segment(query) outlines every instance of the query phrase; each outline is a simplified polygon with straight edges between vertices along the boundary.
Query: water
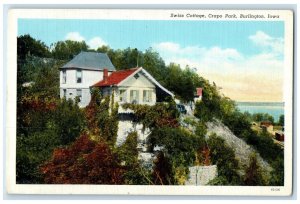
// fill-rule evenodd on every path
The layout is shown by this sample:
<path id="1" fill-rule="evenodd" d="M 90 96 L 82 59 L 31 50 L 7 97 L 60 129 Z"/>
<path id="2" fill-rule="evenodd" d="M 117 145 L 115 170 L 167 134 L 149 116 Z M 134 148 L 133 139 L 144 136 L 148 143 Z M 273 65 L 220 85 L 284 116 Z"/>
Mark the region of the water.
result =
<path id="1" fill-rule="evenodd" d="M 238 107 L 241 112 L 245 112 L 247 111 L 252 114 L 255 113 L 267 113 L 273 116 L 275 121 L 278 121 L 280 116 L 280 115 L 284 114 L 284 103 L 280 102 L 236 102 L 236 103 Z"/>

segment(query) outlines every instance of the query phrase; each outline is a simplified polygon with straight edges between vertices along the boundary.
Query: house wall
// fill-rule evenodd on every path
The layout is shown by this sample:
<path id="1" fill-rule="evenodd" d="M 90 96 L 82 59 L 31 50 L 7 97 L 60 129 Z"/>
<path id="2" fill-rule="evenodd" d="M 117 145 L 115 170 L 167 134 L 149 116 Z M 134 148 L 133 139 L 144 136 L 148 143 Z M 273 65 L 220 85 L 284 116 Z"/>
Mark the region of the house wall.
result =
<path id="1" fill-rule="evenodd" d="M 82 70 L 82 82 L 77 84 L 76 79 L 76 69 L 65 69 L 66 71 L 66 83 L 63 83 L 63 70 L 60 70 L 60 98 L 64 97 L 64 91 L 63 91 L 65 88 L 67 93 L 66 98 L 69 99 L 69 98 L 73 99 L 77 96 L 76 93 L 76 89 L 81 89 L 82 91 L 82 98 L 80 103 L 79 104 L 80 107 L 84 107 L 88 105 L 91 99 L 90 90 L 90 86 L 94 84 L 103 79 L 103 71 L 101 70 L 97 71 L 93 70 Z M 107 73 L 110 75 L 112 72 Z"/>
<path id="2" fill-rule="evenodd" d="M 156 89 L 155 85 L 151 82 L 144 76 L 140 74 L 139 73 L 139 77 L 137 79 L 133 76 L 130 77 L 122 82 L 115 92 L 115 98 L 120 104 L 125 103 L 130 103 L 130 91 L 132 90 L 136 90 L 140 93 L 139 94 L 138 104 L 142 104 L 153 105 L 156 103 Z M 151 102 L 144 102 L 143 99 L 143 90 L 148 90 L 152 91 L 151 98 Z M 126 101 L 124 102 L 120 102 L 120 94 L 119 96 L 120 90 L 126 90 L 126 94 L 125 92 L 126 97 Z"/>

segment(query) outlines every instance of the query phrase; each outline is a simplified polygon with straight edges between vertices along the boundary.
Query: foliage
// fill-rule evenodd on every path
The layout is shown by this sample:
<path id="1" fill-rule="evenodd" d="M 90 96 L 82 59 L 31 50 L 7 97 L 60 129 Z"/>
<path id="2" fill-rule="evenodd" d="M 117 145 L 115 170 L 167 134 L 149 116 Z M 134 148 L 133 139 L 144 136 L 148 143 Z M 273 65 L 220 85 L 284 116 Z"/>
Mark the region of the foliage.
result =
<path id="1" fill-rule="evenodd" d="M 89 104 L 85 109 L 85 113 L 87 121 L 87 125 L 91 134 L 103 139 L 113 145 L 115 144 L 117 136 L 118 126 L 118 104 L 115 104 L 113 100 L 115 95 L 105 97 L 101 96 L 99 89 L 93 89 L 91 93 L 91 100 Z"/>
<path id="2" fill-rule="evenodd" d="M 267 113 L 254 113 L 252 116 L 252 120 L 258 122 L 264 121 L 268 121 L 272 122 L 273 125 L 274 123 L 274 117 Z"/>
<path id="3" fill-rule="evenodd" d="M 58 99 L 59 93 L 59 77 L 58 70 L 62 63 L 63 62 L 51 59 L 40 58 L 33 56 L 27 56 L 25 60 L 21 63 L 18 63 L 17 78 L 17 94 L 18 99 L 26 95 L 33 96 L 46 97 L 56 99 Z M 26 82 L 29 85 L 25 86 Z"/>
<path id="4" fill-rule="evenodd" d="M 39 57 L 50 57 L 50 52 L 48 47 L 42 42 L 31 37 L 30 35 L 26 34 L 27 35 L 22 35 L 17 38 L 17 51 L 18 61 L 21 62 L 26 59 L 27 56 L 31 55 Z"/>
<path id="5" fill-rule="evenodd" d="M 284 126 L 284 115 L 280 115 L 278 123 L 280 126 Z"/>
<path id="6" fill-rule="evenodd" d="M 88 45 L 83 41 L 80 42 L 76 41 L 67 40 L 65 41 L 59 41 L 51 45 L 53 47 L 52 52 L 52 56 L 56 59 L 65 60 L 69 60 L 73 58 L 74 56 L 78 54 L 82 51 L 88 51 Z"/>
<path id="7" fill-rule="evenodd" d="M 169 185 L 174 184 L 174 175 L 171 163 L 169 158 L 167 158 L 163 152 L 159 152 L 155 161 L 154 162 L 155 165 L 153 171 L 153 183 L 156 185 Z"/>
<path id="8" fill-rule="evenodd" d="M 281 154 L 271 163 L 273 168 L 273 169 L 271 173 L 270 184 L 272 186 L 283 186 L 284 184 L 284 159 L 283 154 Z"/>
<path id="9" fill-rule="evenodd" d="M 16 156 L 16 179 L 17 183 L 27 184 L 42 183 L 42 178 L 38 168 L 40 164 L 44 161 L 49 158 L 54 148 L 60 144 L 59 138 L 55 130 L 51 129 L 47 129 L 43 130 L 32 131 L 28 136 L 21 135 L 17 135 Z"/>
<path id="10" fill-rule="evenodd" d="M 223 121 L 234 112 L 237 110 L 234 102 L 228 98 L 223 96 L 219 93 L 219 89 L 215 84 L 211 85 L 207 80 L 200 78 L 200 82 L 199 82 L 203 88 L 203 93 L 202 100 L 197 102 L 195 105 L 195 112 L 194 114 L 200 121 L 205 122 L 209 121 L 214 118 L 218 118 L 222 120 Z"/>
<path id="11" fill-rule="evenodd" d="M 78 106 L 71 101 L 61 100 L 55 100 L 51 98 L 29 97 L 24 96 L 19 103 L 17 122 L 18 122 L 17 129 L 17 183 L 37 183 L 41 182 L 38 167 L 40 164 L 49 158 L 54 148 L 58 146 L 67 144 L 75 140 L 79 135 L 84 126 L 84 118 Z"/>
<path id="12" fill-rule="evenodd" d="M 239 168 L 238 162 L 235 158 L 235 154 L 234 150 L 233 150 L 225 144 L 223 139 L 219 137 L 218 137 L 214 134 L 212 134 L 207 141 L 208 147 L 210 150 L 212 163 L 217 165 L 218 167 L 218 179 L 217 178 L 218 182 L 216 180 L 211 182 L 216 184 L 220 183 L 224 185 L 239 185 L 242 183 L 240 177 L 237 172 L 238 172 Z M 226 178 L 226 181 L 224 181 L 224 178 Z"/>
<path id="13" fill-rule="evenodd" d="M 147 127 L 151 129 L 163 127 L 174 127 L 174 128 L 179 126 L 178 117 L 178 110 L 177 110 L 175 102 L 173 101 L 174 102 L 166 103 L 156 103 L 156 104 L 152 106 L 146 105 L 128 104 L 124 104 L 122 108 L 128 109 L 126 108 L 133 110 L 134 112 L 135 122 L 138 122 L 143 124 L 144 128 L 146 128 Z"/>
<path id="14" fill-rule="evenodd" d="M 60 102 L 54 114 L 53 115 L 53 124 L 54 122 L 53 128 L 55 128 L 58 135 L 59 135 L 60 139 L 60 144 L 65 145 L 69 144 L 71 142 L 75 141 L 75 140 L 83 130 L 85 126 L 85 121 L 83 111 L 79 108 L 78 104 L 73 102 L 74 101 L 70 99 L 66 100 L 64 97 Z"/>
<path id="15" fill-rule="evenodd" d="M 261 167 L 259 165 L 257 161 L 257 157 L 255 154 L 251 154 L 253 155 L 250 155 L 250 163 L 247 169 L 246 170 L 245 179 L 244 181 L 245 185 L 250 186 L 262 186 L 266 185 L 266 182 L 263 176 L 261 171 Z"/>
<path id="16" fill-rule="evenodd" d="M 183 178 L 186 178 L 188 171 L 187 167 L 193 165 L 196 158 L 196 153 L 198 150 L 203 148 L 204 142 L 204 137 L 199 136 L 192 134 L 185 130 L 181 128 L 176 128 L 165 127 L 154 129 L 148 137 L 147 141 L 148 146 L 152 152 L 155 146 L 162 147 L 160 158 L 157 161 L 159 167 L 161 160 L 168 159 L 169 163 L 165 165 L 170 165 L 171 170 L 167 170 L 169 179 L 167 180 L 175 184 L 183 184 Z M 164 181 L 163 184 L 167 184 Z"/>
<path id="17" fill-rule="evenodd" d="M 54 149 L 52 159 L 41 167 L 41 171 L 44 176 L 45 183 L 50 184 L 124 184 L 123 175 L 124 169 L 120 164 L 116 154 L 112 152 L 107 144 L 103 141 L 96 142 L 91 140 L 87 135 L 81 135 L 70 147 Z"/>
<path id="18" fill-rule="evenodd" d="M 132 185 L 138 185 L 153 184 L 151 180 L 150 174 L 149 170 L 146 169 L 141 166 L 138 160 L 138 156 L 137 143 L 138 136 L 136 132 L 132 132 L 128 134 L 128 135 L 125 142 L 118 148 L 117 149 L 118 157 L 122 163 L 124 167 L 127 170 L 124 174 L 124 180 L 125 184 Z"/>

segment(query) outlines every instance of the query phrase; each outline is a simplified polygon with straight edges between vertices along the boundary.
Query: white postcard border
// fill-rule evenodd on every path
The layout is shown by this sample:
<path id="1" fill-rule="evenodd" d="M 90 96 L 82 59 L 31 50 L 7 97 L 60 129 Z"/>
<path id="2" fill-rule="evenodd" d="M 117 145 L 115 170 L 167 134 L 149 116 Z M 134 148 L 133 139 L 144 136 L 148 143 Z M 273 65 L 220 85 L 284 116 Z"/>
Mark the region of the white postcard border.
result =
<path id="1" fill-rule="evenodd" d="M 136 9 L 132 10 L 116 9 L 26 9 L 11 9 L 8 14 L 7 45 L 7 83 L 6 136 L 7 147 L 6 156 L 6 170 L 7 192 L 14 194 L 93 194 L 148 195 L 232 195 L 285 196 L 290 195 L 292 191 L 292 172 L 293 168 L 292 163 L 292 149 L 292 134 L 293 128 L 292 126 L 293 100 L 293 11 L 285 10 L 154 10 Z M 277 19 L 263 19 L 265 21 L 285 21 L 285 54 L 284 67 L 285 65 L 284 84 L 285 120 L 285 147 L 284 151 L 285 157 L 285 179 L 284 186 L 278 187 L 220 186 L 148 186 L 108 185 L 54 185 L 20 184 L 16 184 L 16 98 L 16 91 L 17 61 L 17 22 L 18 18 L 38 18 L 43 19 L 52 18 L 75 19 L 102 19 L 159 20 L 178 20 L 233 21 L 239 20 L 248 21 L 262 21 L 261 18 L 229 19 L 224 17 L 224 13 L 233 13 L 238 15 L 242 14 L 261 15 L 271 14 L 281 16 Z M 197 13 L 208 16 L 210 14 L 223 17 L 208 18 L 192 17 L 177 18 L 171 17 L 171 13 L 178 13 L 180 12 L 187 16 L 188 13 Z"/>

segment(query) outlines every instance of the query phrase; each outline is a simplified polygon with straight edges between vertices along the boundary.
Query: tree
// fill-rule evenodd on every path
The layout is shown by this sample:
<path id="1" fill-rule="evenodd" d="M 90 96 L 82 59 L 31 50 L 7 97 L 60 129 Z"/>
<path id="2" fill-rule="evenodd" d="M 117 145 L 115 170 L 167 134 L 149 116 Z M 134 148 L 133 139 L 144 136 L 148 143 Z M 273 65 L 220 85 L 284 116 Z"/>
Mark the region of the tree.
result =
<path id="1" fill-rule="evenodd" d="M 172 172 L 172 165 L 170 164 L 170 160 L 166 157 L 165 156 L 163 152 L 159 152 L 155 161 L 154 162 L 155 165 L 153 171 L 153 183 L 157 185 L 169 185 L 174 184 L 174 176 Z"/>
<path id="2" fill-rule="evenodd" d="M 137 132 L 132 132 L 128 134 L 128 135 L 125 142 L 119 147 L 117 149 L 118 158 L 119 158 L 123 165 L 123 166 L 126 170 L 124 173 L 124 180 L 125 184 L 136 185 L 140 185 L 153 184 L 151 180 L 150 174 L 149 170 L 144 168 L 139 162 L 138 157 L 138 153 L 137 144 L 138 136 Z"/>
<path id="3" fill-rule="evenodd" d="M 244 181 L 245 185 L 252 186 L 262 186 L 266 185 L 266 182 L 262 175 L 261 168 L 257 162 L 257 158 L 256 154 L 252 154 L 251 156 L 250 154 L 250 162 L 248 167 L 246 170 L 245 175 L 245 179 Z"/>
<path id="4" fill-rule="evenodd" d="M 87 125 L 90 132 L 95 136 L 104 140 L 113 146 L 115 143 L 117 138 L 118 126 L 118 104 L 114 104 L 114 95 L 104 97 L 100 94 L 100 90 L 96 88 L 97 89 L 92 89 L 91 96 L 91 100 L 89 104 L 85 109 L 85 114 L 87 121 Z"/>
<path id="5" fill-rule="evenodd" d="M 82 135 L 71 145 L 65 148 L 61 148 L 55 149 L 51 160 L 42 165 L 40 169 L 44 177 L 44 182 L 48 184 L 124 184 L 123 175 L 124 171 L 123 167 L 119 164 L 119 160 L 116 154 L 112 152 L 107 144 L 103 141 L 96 142 L 90 139 L 88 135 Z"/>
<path id="6" fill-rule="evenodd" d="M 85 120 L 83 112 L 79 107 L 78 104 L 71 99 L 67 100 L 64 97 L 59 103 L 54 114 L 53 115 L 53 119 L 54 127 L 60 139 L 60 144 L 62 145 L 66 145 L 74 141 L 80 135 L 83 130 L 85 126 Z"/>
<path id="7" fill-rule="evenodd" d="M 281 126 L 284 126 L 284 115 L 282 115 L 284 114 L 280 115 L 278 124 Z"/>
<path id="8" fill-rule="evenodd" d="M 219 179 L 217 178 L 218 182 L 216 182 L 216 184 L 227 185 L 241 185 L 242 183 L 241 179 L 237 172 L 238 172 L 239 168 L 238 162 L 235 158 L 235 154 L 234 150 L 229 147 L 222 138 L 216 136 L 216 134 L 212 134 L 207 141 L 208 149 L 209 147 L 211 155 L 210 153 L 212 163 L 217 165 L 218 169 L 218 175 Z M 212 181 L 213 184 L 216 181 Z"/>
<path id="9" fill-rule="evenodd" d="M 59 41 L 52 45 L 53 49 L 51 53 L 52 53 L 52 55 L 55 59 L 64 60 L 71 60 L 71 59 L 82 51 L 88 51 L 88 45 L 83 41 L 80 42 L 76 41 L 67 40 L 65 41 Z"/>
<path id="10" fill-rule="evenodd" d="M 50 57 L 50 53 L 49 49 L 45 44 L 45 43 L 40 41 L 33 38 L 28 34 L 24 35 L 22 35 L 17 38 L 17 52 L 18 60 L 19 62 L 23 62 L 26 58 L 28 55 L 40 57 Z"/>

